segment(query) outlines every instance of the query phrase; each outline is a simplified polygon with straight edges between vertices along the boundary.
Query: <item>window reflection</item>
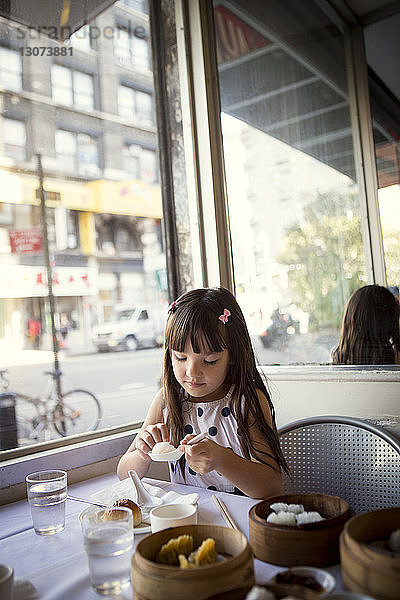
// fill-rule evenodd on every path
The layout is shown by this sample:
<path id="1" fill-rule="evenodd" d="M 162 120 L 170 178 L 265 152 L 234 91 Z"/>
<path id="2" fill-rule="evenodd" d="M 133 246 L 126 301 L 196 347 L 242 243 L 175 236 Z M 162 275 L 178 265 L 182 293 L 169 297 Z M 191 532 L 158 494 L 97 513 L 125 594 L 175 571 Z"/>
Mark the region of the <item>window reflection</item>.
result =
<path id="1" fill-rule="evenodd" d="M 330 361 L 330 351 L 337 340 L 344 306 L 351 293 L 366 282 L 366 276 L 358 192 L 355 174 L 352 134 L 345 77 L 345 61 L 342 35 L 316 5 L 312 19 L 301 3 L 287 2 L 272 12 L 266 2 L 261 17 L 256 15 L 256 2 L 215 2 L 214 6 L 222 112 L 223 134 L 237 297 L 248 319 L 262 363 L 324 363 Z"/>

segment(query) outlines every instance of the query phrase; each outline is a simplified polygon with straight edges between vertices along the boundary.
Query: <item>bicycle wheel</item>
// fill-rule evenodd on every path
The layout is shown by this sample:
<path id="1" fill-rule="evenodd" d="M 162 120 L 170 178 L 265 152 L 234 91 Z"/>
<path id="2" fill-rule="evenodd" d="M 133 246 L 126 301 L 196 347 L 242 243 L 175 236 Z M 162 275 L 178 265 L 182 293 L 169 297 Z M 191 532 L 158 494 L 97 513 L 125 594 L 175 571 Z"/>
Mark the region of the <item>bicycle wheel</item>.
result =
<path id="1" fill-rule="evenodd" d="M 62 400 L 56 404 L 53 412 L 54 426 L 57 432 L 62 436 L 72 435 L 94 430 L 98 427 L 102 414 L 101 406 L 95 395 L 88 391 L 84 390 L 72 390 L 62 395 Z"/>
<path id="2" fill-rule="evenodd" d="M 46 429 L 43 424 L 35 405 L 26 398 L 17 394 L 15 407 L 17 431 L 18 446 L 25 446 L 37 442 L 46 441 Z"/>

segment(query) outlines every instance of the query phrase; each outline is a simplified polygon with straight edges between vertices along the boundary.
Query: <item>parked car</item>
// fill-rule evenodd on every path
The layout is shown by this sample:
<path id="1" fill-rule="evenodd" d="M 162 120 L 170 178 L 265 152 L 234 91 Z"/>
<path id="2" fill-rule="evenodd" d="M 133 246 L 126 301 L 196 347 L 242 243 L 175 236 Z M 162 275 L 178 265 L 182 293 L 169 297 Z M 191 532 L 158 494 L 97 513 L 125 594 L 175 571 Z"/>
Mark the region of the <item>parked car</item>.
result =
<path id="1" fill-rule="evenodd" d="M 127 350 L 134 351 L 141 347 L 154 347 L 162 345 L 166 318 L 167 315 L 166 310 L 159 307 L 143 306 L 125 309 L 117 311 L 110 320 L 95 328 L 92 340 L 98 352 L 104 352 L 114 350 Z"/>

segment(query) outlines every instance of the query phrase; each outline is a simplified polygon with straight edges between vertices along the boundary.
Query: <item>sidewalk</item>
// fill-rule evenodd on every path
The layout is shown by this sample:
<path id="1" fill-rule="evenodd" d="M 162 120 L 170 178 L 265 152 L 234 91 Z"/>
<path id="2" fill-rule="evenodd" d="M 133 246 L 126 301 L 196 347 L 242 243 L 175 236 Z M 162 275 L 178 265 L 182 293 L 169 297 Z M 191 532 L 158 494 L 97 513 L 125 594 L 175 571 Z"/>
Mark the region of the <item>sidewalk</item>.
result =
<path id="1" fill-rule="evenodd" d="M 55 358 L 51 346 L 51 341 L 50 336 L 43 336 L 41 342 L 41 349 L 32 349 L 22 348 L 7 341 L 0 341 L 0 368 L 7 368 L 13 366 L 40 364 L 51 364 Z M 58 355 L 61 360 L 67 357 L 86 355 L 95 353 L 95 349 L 92 345 L 85 342 L 80 332 L 71 332 L 67 339 L 68 347 L 64 349 L 60 349 Z"/>

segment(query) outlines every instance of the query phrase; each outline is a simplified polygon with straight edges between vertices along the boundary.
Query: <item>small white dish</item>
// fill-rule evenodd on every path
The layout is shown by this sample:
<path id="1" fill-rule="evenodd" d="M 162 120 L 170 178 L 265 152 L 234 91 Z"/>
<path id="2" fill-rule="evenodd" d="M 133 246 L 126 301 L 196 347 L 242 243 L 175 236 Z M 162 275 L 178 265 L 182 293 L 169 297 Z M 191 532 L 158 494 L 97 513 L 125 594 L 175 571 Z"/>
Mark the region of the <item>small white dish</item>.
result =
<path id="1" fill-rule="evenodd" d="M 183 454 L 183 452 L 177 448 L 175 450 L 170 452 L 158 454 L 154 454 L 151 452 L 147 453 L 153 461 L 160 462 L 174 462 L 180 459 Z"/>
<path id="2" fill-rule="evenodd" d="M 177 527 L 183 525 L 191 525 L 197 523 L 197 505 L 189 504 L 167 504 L 153 508 L 150 512 L 151 531 L 153 533 L 172 527 Z"/>
<path id="3" fill-rule="evenodd" d="M 304 566 L 291 567 L 291 568 L 287 570 L 296 575 L 307 576 L 313 577 L 321 586 L 324 589 L 320 592 L 313 592 L 321 598 L 326 596 L 335 589 L 335 578 L 328 572 L 322 569 L 312 567 Z M 278 584 L 277 579 L 277 574 L 267 583 L 274 584 Z M 283 574 L 286 570 L 281 572 Z"/>

